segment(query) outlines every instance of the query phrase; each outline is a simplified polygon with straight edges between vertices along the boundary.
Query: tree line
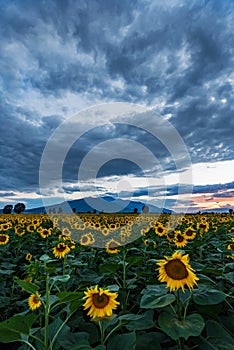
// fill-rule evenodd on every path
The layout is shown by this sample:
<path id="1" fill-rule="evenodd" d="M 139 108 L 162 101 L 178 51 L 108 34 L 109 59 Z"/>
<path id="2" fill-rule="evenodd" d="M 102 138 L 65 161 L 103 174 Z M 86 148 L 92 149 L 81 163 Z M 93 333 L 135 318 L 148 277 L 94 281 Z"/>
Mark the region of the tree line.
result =
<path id="1" fill-rule="evenodd" d="M 15 212 L 13 213 L 19 214 L 25 211 L 25 207 L 26 208 L 24 203 L 17 203 L 16 205 L 15 203 L 14 209 L 13 206 L 14 205 L 6 205 L 3 209 L 3 214 L 11 214 L 13 209 L 13 211 Z"/>

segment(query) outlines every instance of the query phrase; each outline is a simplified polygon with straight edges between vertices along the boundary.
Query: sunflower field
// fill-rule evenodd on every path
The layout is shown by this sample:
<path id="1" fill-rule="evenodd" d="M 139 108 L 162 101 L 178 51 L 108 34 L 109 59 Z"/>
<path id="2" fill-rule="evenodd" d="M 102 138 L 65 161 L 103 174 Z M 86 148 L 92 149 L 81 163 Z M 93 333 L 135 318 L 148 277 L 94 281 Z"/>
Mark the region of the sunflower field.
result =
<path id="1" fill-rule="evenodd" d="M 175 349 L 228 350 L 234 348 L 234 214 L 197 214 L 191 215 L 161 214 L 103 214 L 62 214 L 44 215 L 20 214 L 0 214 L 0 349 L 41 350 L 140 350 Z"/>

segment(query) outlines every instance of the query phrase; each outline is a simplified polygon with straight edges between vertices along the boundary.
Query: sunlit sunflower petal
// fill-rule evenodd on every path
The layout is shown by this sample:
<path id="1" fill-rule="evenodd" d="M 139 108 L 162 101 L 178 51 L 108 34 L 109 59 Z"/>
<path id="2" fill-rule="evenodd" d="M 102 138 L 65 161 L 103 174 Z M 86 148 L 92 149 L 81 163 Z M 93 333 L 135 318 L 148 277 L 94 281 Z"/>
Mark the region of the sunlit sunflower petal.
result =
<path id="1" fill-rule="evenodd" d="M 194 271 L 189 263 L 189 258 L 188 254 L 183 256 L 181 252 L 175 252 L 170 258 L 166 257 L 158 261 L 157 264 L 160 267 L 156 269 L 159 270 L 159 278 L 158 276 L 159 281 L 163 283 L 165 282 L 167 283 L 166 287 L 170 288 L 170 291 L 174 291 L 180 288 L 184 291 L 186 285 L 190 290 L 193 289 L 199 279 L 193 271 Z"/>
<path id="2" fill-rule="evenodd" d="M 88 313 L 87 314 L 94 319 L 101 319 L 106 318 L 112 316 L 113 310 L 117 308 L 117 305 L 120 303 L 115 299 L 118 297 L 118 293 L 113 293 L 111 292 L 107 289 L 100 288 L 96 285 L 95 288 L 87 288 L 87 291 L 84 292 L 85 296 L 82 298 L 87 300 L 84 302 L 83 306 L 85 310 L 89 309 Z"/>

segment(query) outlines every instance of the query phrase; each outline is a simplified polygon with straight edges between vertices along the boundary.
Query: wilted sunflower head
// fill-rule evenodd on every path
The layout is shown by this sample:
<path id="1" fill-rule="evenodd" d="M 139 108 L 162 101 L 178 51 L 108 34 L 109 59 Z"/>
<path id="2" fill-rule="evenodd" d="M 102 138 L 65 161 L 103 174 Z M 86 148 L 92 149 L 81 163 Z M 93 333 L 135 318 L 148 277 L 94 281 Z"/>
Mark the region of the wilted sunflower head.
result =
<path id="1" fill-rule="evenodd" d="M 99 320 L 105 318 L 111 317 L 114 309 L 116 309 L 119 302 L 115 300 L 118 296 L 118 293 L 114 292 L 114 293 L 109 291 L 108 289 L 104 289 L 100 288 L 96 285 L 95 288 L 87 288 L 87 291 L 84 292 L 85 296 L 82 298 L 87 300 L 85 302 L 83 305 L 84 309 L 90 309 L 88 313 L 88 315 L 94 319 Z"/>
<path id="2" fill-rule="evenodd" d="M 184 287 L 187 285 L 190 290 L 196 285 L 199 279 L 195 274 L 192 268 L 189 263 L 189 259 L 188 254 L 183 256 L 182 257 L 182 253 L 177 251 L 170 258 L 166 257 L 163 259 L 158 261 L 157 263 L 160 267 L 156 269 L 159 270 L 159 276 L 158 278 L 160 282 L 165 282 L 167 283 L 166 287 L 170 288 L 170 291 L 178 290 L 180 287 L 184 292 Z"/>

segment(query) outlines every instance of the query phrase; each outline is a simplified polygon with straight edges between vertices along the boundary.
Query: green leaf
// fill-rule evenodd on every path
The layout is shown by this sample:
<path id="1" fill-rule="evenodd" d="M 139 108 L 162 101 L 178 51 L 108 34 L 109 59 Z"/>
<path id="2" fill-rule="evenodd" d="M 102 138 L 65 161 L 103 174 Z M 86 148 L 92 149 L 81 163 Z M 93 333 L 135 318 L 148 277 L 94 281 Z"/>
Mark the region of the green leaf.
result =
<path id="1" fill-rule="evenodd" d="M 92 349 L 91 348 L 89 344 L 89 334 L 85 332 L 71 333 L 73 332 L 68 331 L 67 332 L 63 334 L 63 338 L 59 339 L 59 343 L 64 349 L 65 350 L 76 350 L 80 349 L 80 346 L 89 346 L 89 349 Z"/>
<path id="2" fill-rule="evenodd" d="M 26 282 L 21 280 L 17 278 L 15 278 L 15 282 L 24 290 L 31 294 L 36 294 L 38 291 L 39 287 L 34 284 L 30 282 Z"/>
<path id="3" fill-rule="evenodd" d="M 131 321 L 127 324 L 126 328 L 131 331 L 138 330 L 143 330 L 152 328 L 154 326 L 153 315 L 154 314 L 153 310 L 149 310 L 144 313 L 145 314 L 140 315 L 139 314 L 140 318 Z"/>
<path id="4" fill-rule="evenodd" d="M 61 293 L 57 293 L 56 295 L 59 299 L 59 303 L 64 303 L 82 299 L 82 298 L 84 295 L 84 293 L 82 292 L 59 292 Z"/>
<path id="5" fill-rule="evenodd" d="M 161 333 L 151 332 L 147 333 L 137 334 L 136 345 L 136 350 L 140 350 L 144 349 L 151 350 L 160 350 L 162 349 L 160 344 L 161 344 L 165 337 L 165 335 Z"/>
<path id="6" fill-rule="evenodd" d="M 135 332 L 130 332 L 132 333 L 119 334 L 113 337 L 112 337 L 107 346 L 107 350 L 134 350 L 136 346 L 136 336 Z"/>
<path id="7" fill-rule="evenodd" d="M 37 318 L 37 315 L 29 314 L 24 316 L 18 315 L 16 315 L 5 321 L 0 323 L 0 342 L 6 343 L 11 342 L 22 339 L 21 334 L 28 335 L 29 335 L 31 327 L 34 322 Z"/>
<path id="8" fill-rule="evenodd" d="M 106 286 L 105 290 L 106 289 L 107 289 L 111 292 L 118 292 L 119 290 L 119 286 L 116 284 L 112 284 L 114 285 L 110 285 Z"/>
<path id="9" fill-rule="evenodd" d="M 50 277 L 50 279 L 53 283 L 60 282 L 65 283 L 70 279 L 70 275 L 64 275 L 62 276 L 56 276 Z"/>
<path id="10" fill-rule="evenodd" d="M 193 298 L 194 302 L 199 305 L 213 305 L 217 304 L 221 302 L 225 299 L 227 295 L 223 292 L 218 290 L 213 289 L 199 288 L 195 290 L 194 289 Z"/>
<path id="11" fill-rule="evenodd" d="M 134 256 L 128 256 L 126 260 L 128 262 L 129 266 L 132 265 L 141 265 L 142 263 L 142 258 L 143 260 L 142 256 L 136 255 Z"/>
<path id="12" fill-rule="evenodd" d="M 201 333 L 205 325 L 205 323 L 202 317 L 198 314 L 194 314 L 190 315 L 184 320 L 180 320 L 176 317 L 168 312 L 162 312 L 159 316 L 158 321 L 160 328 L 169 336 L 173 339 L 176 340 L 180 338 L 181 337 L 186 339 L 186 340 L 191 336 L 199 336 Z"/>
<path id="13" fill-rule="evenodd" d="M 146 294 L 144 295 L 143 295 L 141 299 L 140 306 L 142 308 L 152 309 L 164 307 L 174 302 L 176 298 L 175 298 L 174 294 L 168 294 L 160 296 L 156 297 L 158 296 Z"/>
<path id="14" fill-rule="evenodd" d="M 164 287 L 166 286 L 161 284 L 159 285 L 149 285 L 143 290 L 141 294 L 146 294 L 148 293 L 155 296 L 158 296 L 166 294 L 169 291 Z"/>
<path id="15" fill-rule="evenodd" d="M 199 349 L 204 350 L 229 350 L 233 348 L 234 348 L 234 340 L 232 336 L 222 327 L 222 325 L 212 320 L 208 320 L 206 326 L 206 330 L 207 334 L 206 338 L 203 338 L 201 343 L 199 347 Z"/>
<path id="16" fill-rule="evenodd" d="M 102 273 L 115 273 L 118 267 L 117 264 L 113 263 L 105 263 L 107 264 L 103 264 L 99 266 L 99 271 Z"/>
<path id="17" fill-rule="evenodd" d="M 224 275 L 224 276 L 227 280 L 233 284 L 234 284 L 234 272 L 230 272 L 225 274 Z"/>

